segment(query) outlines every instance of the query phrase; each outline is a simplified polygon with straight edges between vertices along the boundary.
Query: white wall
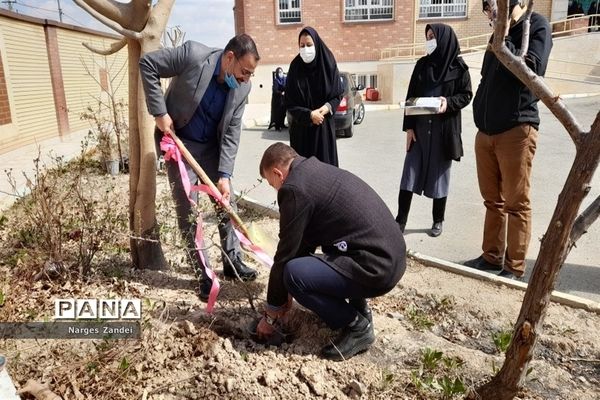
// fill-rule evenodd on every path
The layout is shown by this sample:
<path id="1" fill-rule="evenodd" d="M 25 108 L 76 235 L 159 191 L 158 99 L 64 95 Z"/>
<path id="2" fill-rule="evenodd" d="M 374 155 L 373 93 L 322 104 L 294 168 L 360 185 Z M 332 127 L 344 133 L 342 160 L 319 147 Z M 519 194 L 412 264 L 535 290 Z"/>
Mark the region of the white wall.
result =
<path id="1" fill-rule="evenodd" d="M 553 0 L 552 3 L 551 21 L 555 21 L 564 19 L 567 17 L 568 3 L 569 0 Z"/>
<path id="2" fill-rule="evenodd" d="M 549 63 L 546 74 L 546 82 L 553 92 L 561 95 L 584 94 L 600 94 L 600 32 L 577 36 L 570 36 L 554 39 Z M 379 90 L 382 103 L 395 104 L 405 99 L 408 85 L 414 66 L 414 62 L 403 61 L 393 63 L 389 62 L 381 63 L 378 67 Z M 481 68 L 484 51 L 462 56 L 469 67 L 474 94 L 478 86 L 481 76 Z"/>

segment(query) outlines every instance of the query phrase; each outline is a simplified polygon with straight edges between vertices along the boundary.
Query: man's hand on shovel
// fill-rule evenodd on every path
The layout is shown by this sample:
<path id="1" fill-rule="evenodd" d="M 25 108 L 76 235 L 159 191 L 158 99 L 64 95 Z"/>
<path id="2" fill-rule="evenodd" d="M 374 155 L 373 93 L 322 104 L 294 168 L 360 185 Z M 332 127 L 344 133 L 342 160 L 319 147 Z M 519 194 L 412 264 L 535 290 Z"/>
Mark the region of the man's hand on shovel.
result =
<path id="1" fill-rule="evenodd" d="M 168 113 L 161 116 L 155 117 L 155 123 L 156 125 L 159 129 L 161 131 L 165 134 L 172 134 L 174 130 L 173 122 L 169 114 Z"/>
<path id="2" fill-rule="evenodd" d="M 222 177 L 218 180 L 217 184 L 217 188 L 222 195 L 222 197 L 223 201 L 228 203 L 229 205 L 230 199 L 230 181 L 228 178 Z"/>

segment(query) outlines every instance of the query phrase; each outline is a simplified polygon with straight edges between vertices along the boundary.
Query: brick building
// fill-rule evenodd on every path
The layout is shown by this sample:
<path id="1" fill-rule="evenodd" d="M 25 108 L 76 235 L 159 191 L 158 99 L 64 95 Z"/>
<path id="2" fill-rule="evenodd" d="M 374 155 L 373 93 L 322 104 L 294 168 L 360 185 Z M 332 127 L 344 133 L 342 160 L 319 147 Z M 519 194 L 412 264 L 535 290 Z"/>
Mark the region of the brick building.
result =
<path id="1" fill-rule="evenodd" d="M 425 26 L 430 23 L 442 22 L 452 26 L 460 39 L 490 33 L 491 29 L 483 13 L 481 0 L 235 0 L 234 13 L 236 34 L 247 33 L 255 39 L 261 56 L 259 71 L 253 81 L 255 85 L 250 101 L 264 102 L 270 95 L 270 71 L 277 66 L 283 66 L 284 71 L 298 52 L 297 44 L 298 34 L 303 26 L 313 26 L 334 54 L 341 70 L 345 70 L 355 75 L 356 80 L 366 86 L 378 87 L 378 69 L 382 56 L 382 50 L 393 46 L 412 47 L 416 49 L 416 56 L 422 54 L 421 45 L 425 39 Z M 567 0 L 536 0 L 535 10 L 551 20 L 553 6 L 563 9 L 566 17 Z M 480 39 L 485 43 L 486 37 Z"/>

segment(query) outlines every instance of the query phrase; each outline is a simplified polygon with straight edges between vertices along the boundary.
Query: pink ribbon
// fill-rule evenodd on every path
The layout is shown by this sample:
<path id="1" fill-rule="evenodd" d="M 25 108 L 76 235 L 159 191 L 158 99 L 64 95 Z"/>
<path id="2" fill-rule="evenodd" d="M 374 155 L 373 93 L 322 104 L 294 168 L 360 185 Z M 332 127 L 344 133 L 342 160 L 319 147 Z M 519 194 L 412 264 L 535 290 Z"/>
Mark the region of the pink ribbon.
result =
<path id="1" fill-rule="evenodd" d="M 220 284 L 217 276 L 213 270 L 207 267 L 207 263 L 201 250 L 204 246 L 202 219 L 201 213 L 199 213 L 196 221 L 195 244 L 196 249 L 204 267 L 206 275 L 211 279 L 212 283 L 207 303 L 206 311 L 210 314 L 213 311 L 220 288 Z M 193 206 L 197 204 L 191 199 L 190 194 L 193 188 L 190 182 L 188 173 L 183 161 L 182 154 L 171 136 L 165 134 L 162 138 L 160 145 L 161 150 L 165 153 L 164 156 L 165 161 L 174 160 L 178 165 L 184 190 L 188 199 Z"/>
<path id="2" fill-rule="evenodd" d="M 261 262 L 266 266 L 270 268 L 273 263 L 273 259 L 259 246 L 254 244 L 240 231 L 234 226 L 234 231 L 240 242 L 245 247 L 250 251 L 254 253 Z M 227 200 L 222 197 L 222 195 L 220 192 L 212 190 L 208 185 L 199 185 L 192 188 L 200 192 L 203 192 L 214 198 L 221 204 Z"/>
<path id="3" fill-rule="evenodd" d="M 190 194 L 193 191 L 205 193 L 213 198 L 221 205 L 225 207 L 229 207 L 229 202 L 224 198 L 220 192 L 205 184 L 192 186 L 180 151 L 172 137 L 165 133 L 161 141 L 160 147 L 163 152 L 165 161 L 174 160 L 178 165 L 180 174 L 185 192 L 191 204 L 196 207 L 196 203 L 191 199 Z M 201 250 L 204 245 L 202 223 L 202 216 L 199 214 L 196 222 L 197 226 L 195 237 L 195 245 L 204 266 L 206 274 L 212 281 L 212 285 L 209 296 L 206 309 L 207 313 L 212 313 L 220 289 L 220 285 L 216 274 L 208 267 Z M 234 231 L 241 244 L 256 255 L 259 260 L 267 267 L 271 267 L 273 263 L 273 259 L 257 245 L 253 244 L 244 234 L 234 227 Z"/>

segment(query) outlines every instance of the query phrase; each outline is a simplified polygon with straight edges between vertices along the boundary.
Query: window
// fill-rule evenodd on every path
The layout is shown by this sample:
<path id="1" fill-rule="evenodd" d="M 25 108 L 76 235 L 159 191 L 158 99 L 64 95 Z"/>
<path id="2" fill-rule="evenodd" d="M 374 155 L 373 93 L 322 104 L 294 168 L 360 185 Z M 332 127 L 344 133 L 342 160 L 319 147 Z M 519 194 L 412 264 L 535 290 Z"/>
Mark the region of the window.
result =
<path id="1" fill-rule="evenodd" d="M 278 0 L 278 14 L 279 24 L 284 24 L 301 23 L 301 0 Z"/>
<path id="2" fill-rule="evenodd" d="M 377 82 L 377 75 L 370 75 L 370 84 L 369 86 L 373 88 L 377 88 L 378 87 Z"/>
<path id="3" fill-rule="evenodd" d="M 368 75 L 360 74 L 354 74 L 352 75 L 351 76 L 352 80 L 356 83 L 356 87 L 359 83 L 360 84 L 365 88 L 371 87 L 372 88 L 377 88 L 377 75 L 375 74 Z"/>
<path id="4" fill-rule="evenodd" d="M 419 0 L 419 18 L 423 19 L 430 18 L 461 18 L 467 16 L 467 0 Z"/>
<path id="5" fill-rule="evenodd" d="M 393 18 L 394 0 L 345 0 L 344 21 L 357 21 L 380 20 L 392 20 Z"/>

